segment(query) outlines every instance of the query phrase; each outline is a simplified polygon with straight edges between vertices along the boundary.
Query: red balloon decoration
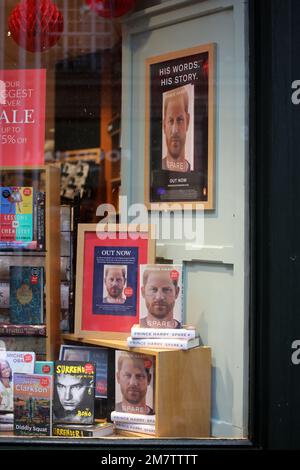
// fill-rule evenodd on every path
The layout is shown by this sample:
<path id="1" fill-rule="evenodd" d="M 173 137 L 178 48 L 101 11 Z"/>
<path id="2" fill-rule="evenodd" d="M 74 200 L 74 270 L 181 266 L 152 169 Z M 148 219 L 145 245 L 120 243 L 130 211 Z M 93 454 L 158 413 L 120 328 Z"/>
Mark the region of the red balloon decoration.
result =
<path id="1" fill-rule="evenodd" d="M 86 0 L 86 2 L 92 10 L 96 12 L 99 15 L 106 18 L 117 17 L 124 15 L 134 7 L 135 0 Z"/>
<path id="2" fill-rule="evenodd" d="M 54 46 L 60 38 L 64 25 L 63 16 L 55 4 L 50 0 L 24 0 L 13 9 L 9 17 L 8 24 L 9 30 L 14 41 L 22 47 L 31 52 L 41 52 Z"/>

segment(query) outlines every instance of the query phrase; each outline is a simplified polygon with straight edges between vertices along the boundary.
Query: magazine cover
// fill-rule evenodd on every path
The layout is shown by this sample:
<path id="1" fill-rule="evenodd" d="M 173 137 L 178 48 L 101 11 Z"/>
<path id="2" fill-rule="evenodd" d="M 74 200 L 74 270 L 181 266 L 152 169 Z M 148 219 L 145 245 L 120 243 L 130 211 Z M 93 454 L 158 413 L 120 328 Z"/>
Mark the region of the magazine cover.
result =
<path id="1" fill-rule="evenodd" d="M 70 345 L 61 345 L 60 350 L 59 359 L 63 361 L 90 361 L 96 364 L 96 372 L 95 395 L 96 398 L 107 398 L 108 376 L 108 350 L 105 348 L 100 348 L 82 346 Z"/>
<path id="2" fill-rule="evenodd" d="M 0 411 L 13 411 L 13 379 L 14 373 L 22 372 L 30 374 L 34 372 L 35 354 L 34 352 L 4 351 L 1 351 L 0 354 Z"/>
<path id="3" fill-rule="evenodd" d="M 154 357 L 149 356 L 142 354 L 134 353 L 123 351 L 116 351 L 116 378 L 115 411 L 119 412 L 141 414 L 146 415 L 150 415 L 154 414 Z"/>
<path id="4" fill-rule="evenodd" d="M 0 187 L 0 241 L 5 242 L 31 242 L 33 239 L 33 187 Z"/>
<path id="5" fill-rule="evenodd" d="M 14 391 L 13 395 L 14 401 L 14 435 L 51 435 L 52 423 L 52 376 L 48 375 L 14 373 Z"/>
<path id="6" fill-rule="evenodd" d="M 140 308 L 139 312 L 140 318 L 140 327 L 149 328 L 168 328 L 175 329 L 182 328 L 183 318 L 183 300 L 182 277 L 182 265 L 167 264 L 140 265 Z"/>
<path id="7" fill-rule="evenodd" d="M 54 367 L 54 387 L 53 410 L 53 423 L 93 424 L 94 420 L 95 384 L 95 364 L 90 362 L 78 361 L 56 361 Z"/>
<path id="8" fill-rule="evenodd" d="M 44 303 L 43 301 L 44 289 L 44 267 L 15 266 L 10 266 L 10 299 L 11 323 L 16 324 L 43 324 Z"/>

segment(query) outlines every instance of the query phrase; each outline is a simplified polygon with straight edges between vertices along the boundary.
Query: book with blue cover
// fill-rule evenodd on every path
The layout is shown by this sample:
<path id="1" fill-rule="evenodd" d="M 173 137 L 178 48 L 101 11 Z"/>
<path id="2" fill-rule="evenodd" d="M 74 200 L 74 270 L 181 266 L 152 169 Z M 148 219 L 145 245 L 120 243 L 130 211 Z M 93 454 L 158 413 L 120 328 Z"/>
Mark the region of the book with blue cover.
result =
<path id="1" fill-rule="evenodd" d="M 10 318 L 11 323 L 16 324 L 26 324 L 30 325 L 35 324 L 42 324 L 43 320 L 44 304 L 43 300 L 44 276 L 44 267 L 16 266 L 10 266 Z"/>

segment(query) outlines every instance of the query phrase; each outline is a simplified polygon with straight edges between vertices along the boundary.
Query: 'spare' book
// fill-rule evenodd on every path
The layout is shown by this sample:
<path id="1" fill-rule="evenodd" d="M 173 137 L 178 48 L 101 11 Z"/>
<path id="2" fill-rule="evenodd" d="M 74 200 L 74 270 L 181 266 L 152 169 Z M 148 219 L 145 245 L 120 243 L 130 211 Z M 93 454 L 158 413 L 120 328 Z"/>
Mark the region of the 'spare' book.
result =
<path id="1" fill-rule="evenodd" d="M 51 435 L 52 425 L 52 390 L 53 392 L 52 376 L 48 375 L 15 373 L 14 376 L 14 435 Z"/>
<path id="2" fill-rule="evenodd" d="M 155 421 L 156 421 L 155 415 L 146 415 L 129 413 L 114 411 L 111 414 L 111 420 L 114 422 L 136 423 L 145 424 L 150 424 L 155 425 Z"/>
<path id="3" fill-rule="evenodd" d="M 182 271 L 182 265 L 174 264 L 149 264 L 140 266 L 140 294 L 139 323 L 141 328 L 162 328 L 177 329 L 182 328 L 183 316 L 183 294 Z"/>
<path id="4" fill-rule="evenodd" d="M 200 338 L 198 337 L 189 339 L 189 338 L 185 339 L 169 338 L 135 338 L 127 337 L 127 343 L 128 347 L 141 347 L 159 349 L 180 349 L 187 350 L 196 347 L 200 345 Z"/>
<path id="5" fill-rule="evenodd" d="M 198 335 L 195 327 L 187 327 L 174 329 L 168 328 L 161 329 L 157 328 L 143 328 L 138 325 L 134 325 L 131 329 L 131 338 L 135 339 L 136 338 L 165 338 L 188 339 L 194 338 Z"/>
<path id="6" fill-rule="evenodd" d="M 115 411 L 125 413 L 131 413 L 143 415 L 153 415 L 155 410 L 154 395 L 154 382 L 155 358 L 151 356 L 132 352 L 120 351 L 116 351 L 116 363 L 115 367 L 116 373 L 116 378 L 115 382 L 116 386 L 115 395 Z"/>
<path id="7" fill-rule="evenodd" d="M 11 323 L 16 324 L 42 324 L 43 320 L 44 304 L 43 300 L 44 290 L 44 267 L 19 266 L 10 266 L 10 297 Z"/>

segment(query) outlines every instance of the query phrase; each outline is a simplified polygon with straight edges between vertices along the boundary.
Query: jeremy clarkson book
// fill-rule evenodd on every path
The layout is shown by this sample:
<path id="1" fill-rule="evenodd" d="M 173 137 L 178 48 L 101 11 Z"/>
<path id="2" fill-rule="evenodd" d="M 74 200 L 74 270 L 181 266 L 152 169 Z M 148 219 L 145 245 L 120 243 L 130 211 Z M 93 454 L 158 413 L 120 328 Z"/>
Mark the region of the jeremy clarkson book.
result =
<path id="1" fill-rule="evenodd" d="M 77 361 L 56 361 L 54 365 L 54 386 L 53 409 L 53 423 L 93 424 L 94 420 L 95 388 L 95 364 L 91 362 Z"/>
<path id="2" fill-rule="evenodd" d="M 14 376 L 14 435 L 51 435 L 52 425 L 52 393 L 53 391 L 52 376 L 48 375 L 15 373 Z"/>
<path id="3" fill-rule="evenodd" d="M 44 293 L 44 267 L 16 266 L 10 266 L 10 299 L 11 323 L 18 324 L 43 324 L 44 303 L 43 301 Z"/>

